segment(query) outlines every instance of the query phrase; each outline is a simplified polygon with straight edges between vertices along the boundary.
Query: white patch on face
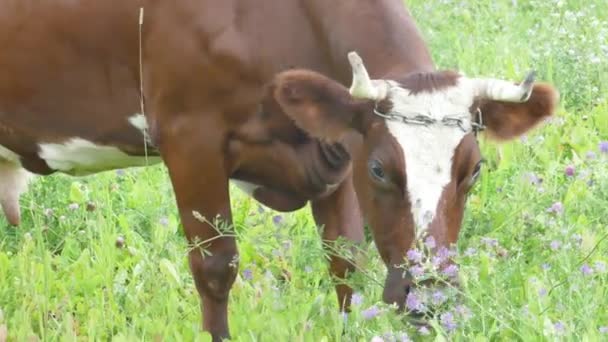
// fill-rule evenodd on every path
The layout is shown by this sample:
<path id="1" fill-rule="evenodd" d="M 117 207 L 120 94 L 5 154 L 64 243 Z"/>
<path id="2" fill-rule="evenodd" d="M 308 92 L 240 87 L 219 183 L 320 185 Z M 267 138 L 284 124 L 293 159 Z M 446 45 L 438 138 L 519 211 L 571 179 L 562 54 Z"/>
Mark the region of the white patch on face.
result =
<path id="1" fill-rule="evenodd" d="M 445 117 L 457 117 L 463 120 L 464 128 L 470 128 L 471 118 L 469 111 L 472 101 L 470 84 L 461 78 L 457 85 L 438 91 L 430 92 L 422 92 L 411 96 L 409 90 L 394 85 L 388 97 L 393 105 L 391 112 L 402 116 L 411 117 L 419 115 L 425 115 L 437 120 L 438 123 L 426 126 L 413 124 L 407 124 L 390 120 L 385 121 L 390 132 L 396 139 L 403 150 L 406 167 L 407 189 L 412 209 L 413 218 L 416 225 L 416 234 L 418 238 L 422 236 L 435 216 L 438 204 L 444 188 L 451 180 L 452 159 L 455 151 L 466 133 L 460 127 L 443 125 L 439 122 Z"/>
<path id="2" fill-rule="evenodd" d="M 79 138 L 74 138 L 63 143 L 44 143 L 39 145 L 39 157 L 44 160 L 50 168 L 74 176 L 82 176 L 113 169 L 140 166 L 153 165 L 161 162 L 161 157 L 151 156 L 146 157 L 129 155 L 115 147 L 111 146 L 98 145 L 92 142 Z"/>

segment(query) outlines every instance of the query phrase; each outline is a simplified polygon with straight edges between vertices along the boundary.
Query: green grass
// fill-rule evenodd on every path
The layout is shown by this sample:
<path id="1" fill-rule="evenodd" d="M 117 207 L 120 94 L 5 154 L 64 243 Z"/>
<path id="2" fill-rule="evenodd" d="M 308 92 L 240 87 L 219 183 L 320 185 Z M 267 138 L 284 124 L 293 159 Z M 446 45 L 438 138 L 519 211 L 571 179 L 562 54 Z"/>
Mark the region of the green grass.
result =
<path id="1" fill-rule="evenodd" d="M 355 306 L 344 327 L 337 305 L 332 282 L 328 279 L 326 259 L 308 208 L 285 216 L 277 225 L 270 210 L 259 214 L 257 204 L 233 189 L 234 218 L 241 254 L 241 270 L 252 270 L 252 279 L 237 278 L 231 297 L 230 322 L 235 341 L 366 341 L 389 332 L 408 332 L 413 339 L 465 341 L 608 341 L 599 328 L 608 325 L 608 274 L 600 268 L 608 259 L 608 155 L 599 153 L 598 142 L 608 139 L 608 7 L 601 1 L 473 0 L 469 1 L 417 0 L 408 3 L 441 68 L 457 68 L 467 74 L 521 79 L 529 68 L 536 68 L 540 79 L 555 83 L 563 99 L 555 120 L 523 139 L 498 146 L 482 140 L 484 155 L 489 162 L 468 203 L 466 216 L 458 245 L 464 302 L 472 314 L 468 320 L 457 315 L 458 328 L 450 333 L 441 329 L 429 336 L 419 336 L 404 320 L 380 303 L 385 270 L 371 241 L 362 248 L 361 264 L 366 273 L 356 275 L 349 281 L 363 297 L 363 302 Z M 208 340 L 200 331 L 198 298 L 187 266 L 186 245 L 177 219 L 173 193 L 163 166 L 142 169 L 132 169 L 122 174 L 108 172 L 84 179 L 55 176 L 37 179 L 22 199 L 24 224 L 15 230 L 2 221 L 0 232 L 0 336 L 4 327 L 13 341 L 40 340 L 58 341 L 87 340 L 133 341 L 138 340 Z M 383 312 L 373 319 L 364 319 L 362 312 L 376 304 Z M 558 201 L 563 203 L 564 213 L 555 215 L 546 210 Z M 567 165 L 574 165 L 577 175 L 568 178 L 563 171 Z M 529 184 L 530 172 L 543 179 L 542 185 Z M 587 276 L 580 269 L 585 264 L 594 270 Z M 124 237 L 124 248 L 116 248 L 117 237 Z M 86 211 L 87 202 L 95 203 L 96 210 Z M 596 159 L 587 158 L 587 151 L 595 151 Z M 487 239 L 497 239 L 498 249 Z"/>

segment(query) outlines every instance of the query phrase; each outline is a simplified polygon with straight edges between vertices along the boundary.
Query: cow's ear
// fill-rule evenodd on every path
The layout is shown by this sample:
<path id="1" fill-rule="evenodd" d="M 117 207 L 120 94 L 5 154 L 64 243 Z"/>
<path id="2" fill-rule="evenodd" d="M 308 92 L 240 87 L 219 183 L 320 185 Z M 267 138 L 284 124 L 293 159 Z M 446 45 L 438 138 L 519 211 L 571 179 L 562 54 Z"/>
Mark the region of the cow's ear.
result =
<path id="1" fill-rule="evenodd" d="M 335 81 L 315 72 L 304 70 L 290 70 L 278 74 L 269 86 L 267 95 L 271 96 L 271 101 L 276 101 L 282 111 L 295 122 L 297 126 L 308 133 L 311 137 L 332 141 L 337 141 L 346 133 L 353 130 L 365 134 L 369 126 L 373 105 L 371 101 L 354 99 L 350 94 L 347 88 Z"/>
<path id="2" fill-rule="evenodd" d="M 490 137 L 499 140 L 508 140 L 519 136 L 529 131 L 544 119 L 554 114 L 555 109 L 559 100 L 559 94 L 555 88 L 549 84 L 539 83 L 534 85 L 533 90 L 529 98 L 526 102 L 518 103 L 490 100 L 482 100 L 477 103 L 481 111 L 484 124 Z"/>

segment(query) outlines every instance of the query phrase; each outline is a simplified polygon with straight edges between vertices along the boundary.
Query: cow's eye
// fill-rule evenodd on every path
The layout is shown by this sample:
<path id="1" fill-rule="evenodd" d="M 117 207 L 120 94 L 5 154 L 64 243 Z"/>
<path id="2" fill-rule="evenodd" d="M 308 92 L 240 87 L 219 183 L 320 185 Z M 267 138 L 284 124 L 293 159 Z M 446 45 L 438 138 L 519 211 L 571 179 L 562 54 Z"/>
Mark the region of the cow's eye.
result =
<path id="1" fill-rule="evenodd" d="M 377 160 L 371 160 L 368 164 L 368 169 L 371 176 L 380 181 L 384 181 L 385 179 L 385 173 L 381 163 Z"/>

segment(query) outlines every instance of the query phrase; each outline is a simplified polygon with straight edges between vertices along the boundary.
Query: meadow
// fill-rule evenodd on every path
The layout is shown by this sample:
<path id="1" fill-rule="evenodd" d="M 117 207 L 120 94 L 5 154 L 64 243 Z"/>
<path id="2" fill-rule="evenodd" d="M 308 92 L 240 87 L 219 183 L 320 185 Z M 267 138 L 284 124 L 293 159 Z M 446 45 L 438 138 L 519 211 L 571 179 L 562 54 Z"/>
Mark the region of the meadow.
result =
<path id="1" fill-rule="evenodd" d="M 346 319 L 340 315 L 323 248 L 308 207 L 293 214 L 280 214 L 263 208 L 234 188 L 232 192 L 235 229 L 241 252 L 240 272 L 231 294 L 230 326 L 235 341 L 436 341 L 608 341 L 608 7 L 604 0 L 415 0 L 407 2 L 440 68 L 456 68 L 468 75 L 492 76 L 518 80 L 532 67 L 538 72 L 538 79 L 554 83 L 561 93 L 561 103 L 555 117 L 529 135 L 500 146 L 483 138 L 481 142 L 486 162 L 480 180 L 470 196 L 458 246 L 459 274 L 462 286 L 459 303 L 436 317 L 430 329 L 418 330 L 380 301 L 385 270 L 370 239 L 360 248 L 360 272 L 347 281 L 357 290 L 352 313 Z M 19 341 L 208 341 L 210 336 L 201 333 L 198 297 L 187 264 L 187 246 L 180 227 L 171 186 L 164 166 L 112 171 L 77 179 L 60 175 L 37 178 L 22 199 L 23 225 L 13 229 L 0 217 L 0 340 Z"/>

